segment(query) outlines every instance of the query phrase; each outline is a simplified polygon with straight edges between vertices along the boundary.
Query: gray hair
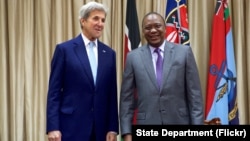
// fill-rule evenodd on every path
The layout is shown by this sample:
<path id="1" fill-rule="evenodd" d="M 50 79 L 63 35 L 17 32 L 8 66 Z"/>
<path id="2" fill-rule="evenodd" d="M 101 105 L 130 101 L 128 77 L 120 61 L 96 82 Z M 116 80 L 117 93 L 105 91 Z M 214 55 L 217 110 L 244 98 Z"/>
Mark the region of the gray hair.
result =
<path id="1" fill-rule="evenodd" d="M 99 3 L 92 1 L 90 2 L 89 2 L 81 7 L 79 11 L 79 20 L 83 18 L 83 19 L 87 19 L 89 16 L 91 11 L 92 12 L 94 10 L 102 11 L 106 13 L 104 14 L 107 15 L 108 9 L 106 6 L 100 3 Z"/>

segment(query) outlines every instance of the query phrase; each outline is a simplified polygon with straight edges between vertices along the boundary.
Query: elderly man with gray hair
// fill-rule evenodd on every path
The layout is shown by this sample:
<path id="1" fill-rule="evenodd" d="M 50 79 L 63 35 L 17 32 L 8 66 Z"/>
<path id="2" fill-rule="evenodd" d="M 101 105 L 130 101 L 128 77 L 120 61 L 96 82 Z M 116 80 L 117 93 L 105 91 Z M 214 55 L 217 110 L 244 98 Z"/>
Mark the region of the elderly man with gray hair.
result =
<path id="1" fill-rule="evenodd" d="M 49 82 L 49 86 L 47 100 L 47 111 L 46 115 L 47 123 L 47 127 L 46 131 L 49 141 L 116 141 L 119 132 L 118 115 L 117 92 L 116 61 L 116 53 L 112 48 L 98 40 L 102 33 L 104 27 L 107 11 L 107 9 L 102 3 L 90 2 L 81 7 L 79 19 L 80 25 L 82 32 L 77 37 L 56 45 L 56 47 L 51 64 L 51 70 Z"/>

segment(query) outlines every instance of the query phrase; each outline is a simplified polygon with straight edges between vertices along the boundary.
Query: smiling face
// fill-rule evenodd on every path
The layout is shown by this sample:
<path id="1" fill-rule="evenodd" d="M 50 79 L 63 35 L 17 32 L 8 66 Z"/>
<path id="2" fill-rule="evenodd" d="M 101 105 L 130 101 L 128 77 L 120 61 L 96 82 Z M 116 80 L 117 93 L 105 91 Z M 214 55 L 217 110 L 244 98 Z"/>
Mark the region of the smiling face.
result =
<path id="1" fill-rule="evenodd" d="M 152 13 L 153 14 L 146 15 L 146 16 L 143 21 L 142 26 L 143 33 L 146 40 L 147 40 L 148 44 L 154 47 L 158 47 L 164 42 L 165 38 L 165 22 L 160 15 L 159 15 Z"/>
<path id="2" fill-rule="evenodd" d="M 82 26 L 83 33 L 88 39 L 93 41 L 94 40 L 100 37 L 104 28 L 105 20 L 106 16 L 104 11 L 95 10 L 91 12 L 90 13 L 88 17 L 89 18 L 83 19 L 83 17 L 80 21 Z"/>

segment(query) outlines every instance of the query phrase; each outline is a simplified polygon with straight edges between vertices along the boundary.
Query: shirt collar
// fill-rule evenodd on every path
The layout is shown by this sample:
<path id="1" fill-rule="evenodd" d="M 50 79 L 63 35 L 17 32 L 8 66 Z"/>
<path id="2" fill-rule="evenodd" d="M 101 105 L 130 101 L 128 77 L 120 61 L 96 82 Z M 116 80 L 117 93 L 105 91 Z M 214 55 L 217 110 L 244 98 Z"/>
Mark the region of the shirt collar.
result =
<path id="1" fill-rule="evenodd" d="M 164 52 L 165 43 L 165 39 L 164 42 L 160 45 L 161 46 L 157 48 L 160 48 L 161 52 Z M 149 45 L 151 52 L 151 54 L 153 54 L 155 49 L 156 48 Z"/>
<path id="2" fill-rule="evenodd" d="M 81 34 L 82 38 L 85 44 L 85 47 L 87 47 L 89 43 L 90 42 L 91 42 L 82 32 Z M 93 41 L 95 44 L 96 47 L 97 45 L 97 39 Z"/>

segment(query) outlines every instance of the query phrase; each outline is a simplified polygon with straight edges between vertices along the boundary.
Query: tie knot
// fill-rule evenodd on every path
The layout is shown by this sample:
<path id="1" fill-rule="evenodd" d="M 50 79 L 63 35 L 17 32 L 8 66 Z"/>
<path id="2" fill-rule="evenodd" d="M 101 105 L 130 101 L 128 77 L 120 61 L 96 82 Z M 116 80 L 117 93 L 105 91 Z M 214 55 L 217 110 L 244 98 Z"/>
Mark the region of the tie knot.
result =
<path id="1" fill-rule="evenodd" d="M 159 53 L 160 53 L 161 49 L 160 51 L 160 48 L 156 48 L 154 51 L 154 52 Z"/>
<path id="2" fill-rule="evenodd" d="M 96 44 L 92 41 L 90 41 L 89 44 L 90 48 L 93 48 L 95 45 Z"/>
<path id="3" fill-rule="evenodd" d="M 161 49 L 159 48 L 157 48 L 153 51 L 156 53 L 159 55 L 160 55 Z"/>

